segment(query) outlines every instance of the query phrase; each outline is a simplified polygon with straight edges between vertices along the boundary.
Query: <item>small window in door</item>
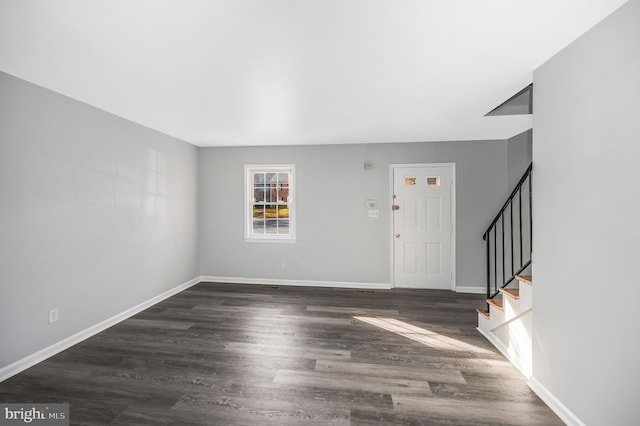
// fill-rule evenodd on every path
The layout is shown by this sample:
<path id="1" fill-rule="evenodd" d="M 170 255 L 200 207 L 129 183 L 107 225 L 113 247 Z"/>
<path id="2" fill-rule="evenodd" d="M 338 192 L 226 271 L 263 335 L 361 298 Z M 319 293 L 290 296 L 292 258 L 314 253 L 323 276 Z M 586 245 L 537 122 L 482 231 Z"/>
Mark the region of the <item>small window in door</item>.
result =
<path id="1" fill-rule="evenodd" d="M 416 184 L 416 177 L 406 177 L 404 178 L 405 186 L 415 186 Z"/>
<path id="2" fill-rule="evenodd" d="M 427 186 L 440 186 L 440 177 L 438 176 L 429 176 L 426 178 L 426 182 Z"/>

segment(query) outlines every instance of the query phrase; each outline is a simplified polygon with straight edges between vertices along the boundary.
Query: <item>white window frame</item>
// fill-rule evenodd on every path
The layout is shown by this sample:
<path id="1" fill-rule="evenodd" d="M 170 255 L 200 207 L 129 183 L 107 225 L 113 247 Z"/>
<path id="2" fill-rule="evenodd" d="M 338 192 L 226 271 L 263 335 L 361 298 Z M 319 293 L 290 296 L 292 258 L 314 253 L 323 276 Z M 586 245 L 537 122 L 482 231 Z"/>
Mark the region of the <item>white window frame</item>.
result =
<path id="1" fill-rule="evenodd" d="M 296 198 L 295 193 L 296 189 L 295 178 L 295 164 L 244 164 L 245 183 L 244 206 L 244 242 L 292 243 L 296 243 L 296 211 L 295 202 Z M 253 205 L 255 204 L 253 191 L 254 183 L 252 178 L 254 173 L 266 173 L 274 172 L 281 173 L 285 172 L 289 174 L 289 183 L 287 203 L 289 210 L 289 234 L 257 234 L 253 232 Z"/>

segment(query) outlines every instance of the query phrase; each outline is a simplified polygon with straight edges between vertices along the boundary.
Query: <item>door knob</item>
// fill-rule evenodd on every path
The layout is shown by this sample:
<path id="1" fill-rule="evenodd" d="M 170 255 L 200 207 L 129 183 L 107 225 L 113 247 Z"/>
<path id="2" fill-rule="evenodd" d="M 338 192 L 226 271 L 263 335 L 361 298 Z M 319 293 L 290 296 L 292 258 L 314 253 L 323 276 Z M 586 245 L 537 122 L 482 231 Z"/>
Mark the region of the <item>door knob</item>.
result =
<path id="1" fill-rule="evenodd" d="M 398 233 L 396 233 L 395 236 L 396 238 L 400 238 L 400 234 Z"/>

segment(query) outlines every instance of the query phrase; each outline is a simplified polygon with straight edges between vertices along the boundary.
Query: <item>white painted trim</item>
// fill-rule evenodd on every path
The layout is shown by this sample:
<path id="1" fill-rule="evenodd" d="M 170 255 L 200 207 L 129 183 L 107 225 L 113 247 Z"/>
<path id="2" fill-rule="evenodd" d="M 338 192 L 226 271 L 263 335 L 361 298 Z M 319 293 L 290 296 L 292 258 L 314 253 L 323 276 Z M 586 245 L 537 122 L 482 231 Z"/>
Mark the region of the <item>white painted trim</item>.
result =
<path id="1" fill-rule="evenodd" d="M 518 357 L 514 356 L 508 349 L 500 340 L 495 337 L 493 333 L 483 331 L 480 327 L 475 328 L 506 357 L 525 377 L 525 378 L 530 379 L 531 375 L 530 366 L 523 360 Z"/>
<path id="2" fill-rule="evenodd" d="M 394 181 L 394 169 L 404 167 L 413 167 L 417 168 L 426 167 L 448 167 L 451 172 L 451 219 L 452 223 L 451 246 L 451 267 L 452 271 L 451 282 L 451 291 L 457 291 L 457 287 L 456 283 L 457 277 L 456 270 L 456 242 L 457 224 L 456 219 L 457 215 L 456 210 L 456 189 L 457 185 L 456 172 L 456 162 L 444 162 L 442 163 L 411 163 L 389 164 L 389 191 L 390 205 L 393 205 Z M 395 288 L 394 236 L 394 222 L 392 213 L 390 223 L 390 279 L 391 287 Z"/>
<path id="3" fill-rule="evenodd" d="M 468 286 L 456 286 L 455 291 L 459 293 L 480 294 L 486 294 L 486 288 L 484 287 Z"/>
<path id="4" fill-rule="evenodd" d="M 395 288 L 395 261 L 394 246 L 394 217 L 393 210 L 391 210 L 390 218 L 389 223 L 389 228 L 390 260 L 390 270 L 389 282 L 391 283 L 391 287 Z M 401 165 L 393 164 L 389 164 L 389 171 L 388 175 L 389 181 L 389 208 L 395 204 L 394 195 L 394 167 L 398 167 Z"/>
<path id="5" fill-rule="evenodd" d="M 456 172 L 456 165 L 455 161 L 450 163 L 443 163 L 448 164 L 451 170 L 451 179 L 452 183 L 451 190 L 451 217 L 452 223 L 451 246 L 451 268 L 452 272 L 451 281 L 451 288 L 453 291 L 457 291 L 457 279 L 456 256 L 457 225 L 456 196 L 457 181 Z"/>
<path id="6" fill-rule="evenodd" d="M 585 426 L 585 423 L 583 422 L 570 410 L 543 385 L 539 381 L 532 377 L 526 384 L 561 418 L 568 426 Z"/>
<path id="7" fill-rule="evenodd" d="M 10 364 L 0 369 L 0 382 L 1 382 L 67 349 L 72 346 L 81 342 L 154 305 L 172 296 L 197 284 L 201 281 L 201 277 L 197 277 L 189 281 L 179 285 L 163 293 L 124 311 L 114 316 L 96 324 L 36 352 Z"/>
<path id="8" fill-rule="evenodd" d="M 276 243 L 295 244 L 296 240 L 288 237 L 286 238 L 279 238 L 275 236 L 266 236 L 264 237 L 244 237 L 244 241 L 248 243 Z"/>
<path id="9" fill-rule="evenodd" d="M 296 243 L 296 214 L 297 216 L 296 202 L 295 164 L 244 164 L 244 200 L 244 241 L 250 243 L 258 242 L 261 243 Z M 262 235 L 254 235 L 252 231 L 252 223 L 250 211 L 254 202 L 253 196 L 253 182 L 250 176 L 253 172 L 275 172 L 279 172 L 288 173 L 290 180 L 288 190 L 289 190 L 287 203 L 290 210 L 289 217 L 289 234 L 283 235 L 268 234 Z"/>
<path id="10" fill-rule="evenodd" d="M 298 280 L 272 279 L 252 278 L 232 277 L 201 276 L 201 282 L 223 283 L 236 284 L 267 285 L 295 286 L 314 287 L 348 288 L 361 289 L 392 289 L 391 283 L 372 283 L 350 282 L 332 281 Z"/>

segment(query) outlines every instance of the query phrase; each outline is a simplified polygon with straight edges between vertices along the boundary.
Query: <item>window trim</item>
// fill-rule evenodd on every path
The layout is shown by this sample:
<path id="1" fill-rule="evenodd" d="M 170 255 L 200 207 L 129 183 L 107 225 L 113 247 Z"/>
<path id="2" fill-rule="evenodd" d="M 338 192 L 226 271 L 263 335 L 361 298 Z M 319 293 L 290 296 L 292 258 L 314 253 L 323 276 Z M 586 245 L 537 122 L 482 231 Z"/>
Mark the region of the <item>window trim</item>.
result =
<path id="1" fill-rule="evenodd" d="M 244 242 L 290 243 L 296 243 L 296 203 L 295 164 L 244 164 Z M 288 198 L 287 203 L 289 210 L 289 234 L 253 234 L 253 208 L 254 200 L 253 189 L 254 183 L 252 177 L 255 172 L 276 172 L 280 173 L 285 172 L 289 174 Z"/>

